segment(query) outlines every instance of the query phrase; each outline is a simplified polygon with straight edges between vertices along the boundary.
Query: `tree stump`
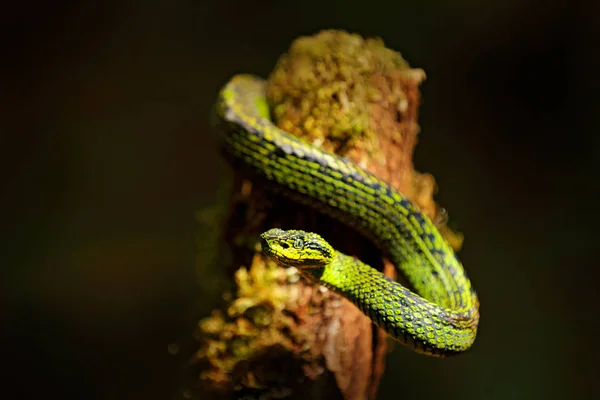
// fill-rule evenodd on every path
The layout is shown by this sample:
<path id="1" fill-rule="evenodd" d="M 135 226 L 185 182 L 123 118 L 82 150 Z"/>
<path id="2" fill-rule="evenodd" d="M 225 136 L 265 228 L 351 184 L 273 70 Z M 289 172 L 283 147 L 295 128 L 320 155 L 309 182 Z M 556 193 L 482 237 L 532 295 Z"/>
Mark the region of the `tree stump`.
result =
<path id="1" fill-rule="evenodd" d="M 207 396 L 244 398 L 374 399 L 384 370 L 387 344 L 386 333 L 377 328 L 352 303 L 332 292 L 305 282 L 294 272 L 280 268 L 266 261 L 256 245 L 259 234 L 273 227 L 318 232 L 337 249 L 357 257 L 394 278 L 395 270 L 366 239 L 335 220 L 270 192 L 245 177 L 244 171 L 236 171 L 224 238 L 230 258 L 230 271 L 236 280 L 236 293 L 232 294 L 226 310 L 217 310 L 199 323 L 198 335 L 201 347 L 194 358 L 200 367 L 200 380 Z M 435 186 L 434 177 L 414 171 L 412 159 L 419 129 L 417 120 L 420 95 L 418 87 L 425 77 L 423 70 L 411 68 L 399 53 L 386 48 L 380 39 L 367 39 L 341 31 L 327 30 L 314 36 L 298 38 L 281 58 L 268 80 L 267 89 L 272 118 L 280 128 L 305 140 L 353 161 L 390 183 L 414 201 L 435 221 L 442 214 L 433 200 Z M 460 237 L 446 230 L 448 240 L 457 248 L 460 244 Z"/>

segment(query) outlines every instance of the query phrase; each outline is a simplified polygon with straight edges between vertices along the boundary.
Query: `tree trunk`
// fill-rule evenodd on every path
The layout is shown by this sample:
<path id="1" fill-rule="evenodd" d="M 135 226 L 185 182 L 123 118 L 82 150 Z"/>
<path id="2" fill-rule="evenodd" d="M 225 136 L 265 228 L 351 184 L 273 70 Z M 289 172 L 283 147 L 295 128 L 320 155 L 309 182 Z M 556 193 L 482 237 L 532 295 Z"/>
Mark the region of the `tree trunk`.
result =
<path id="1" fill-rule="evenodd" d="M 395 271 L 370 242 L 337 221 L 274 194 L 245 178 L 244 171 L 235 171 L 235 180 L 224 238 L 231 256 L 231 273 L 235 276 L 237 292 L 231 298 L 226 311 L 217 310 L 199 323 L 200 348 L 196 358 L 201 368 L 200 379 L 207 394 L 237 397 L 319 399 L 374 399 L 385 367 L 386 335 L 351 303 L 338 295 L 306 282 L 293 273 L 269 264 L 255 246 L 258 235 L 270 228 L 297 229 L 318 232 L 339 250 L 356 256 L 391 277 L 395 277 Z M 420 95 L 418 87 L 425 75 L 422 70 L 410 68 L 398 53 L 385 48 L 381 40 L 369 39 L 339 31 L 323 31 L 317 35 L 297 39 L 279 61 L 268 82 L 268 95 L 273 117 L 280 128 L 349 159 L 390 183 L 422 207 L 434 220 L 439 212 L 432 198 L 436 183 L 431 176 L 417 173 L 413 168 L 412 157 L 418 132 L 417 115 Z"/>

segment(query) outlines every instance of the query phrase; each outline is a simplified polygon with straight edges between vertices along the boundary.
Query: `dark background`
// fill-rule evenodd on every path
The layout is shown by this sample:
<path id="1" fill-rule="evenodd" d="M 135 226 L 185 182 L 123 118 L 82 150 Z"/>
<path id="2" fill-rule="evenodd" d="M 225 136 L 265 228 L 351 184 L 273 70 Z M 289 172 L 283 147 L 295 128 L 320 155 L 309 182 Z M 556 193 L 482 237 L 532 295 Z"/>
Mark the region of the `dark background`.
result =
<path id="1" fill-rule="evenodd" d="M 597 52 L 598 4 L 561 1 L 484 2 L 472 0 L 430 1 L 162 1 L 74 3 L 29 1 L 4 6 L 0 17 L 3 46 L 0 142 L 0 224 L 2 228 L 1 357 L 6 398 L 31 399 L 56 394 L 65 398 L 106 399 L 167 399 L 180 394 L 179 373 L 184 357 L 169 356 L 166 345 L 177 340 L 188 353 L 194 349 L 189 340 L 197 319 L 212 309 L 227 278 L 208 268 L 213 251 L 205 245 L 196 267 L 197 240 L 212 236 L 228 177 L 226 164 L 219 158 L 207 116 L 220 86 L 236 72 L 251 72 L 266 76 L 294 38 L 328 28 L 341 28 L 367 36 L 381 36 L 389 47 L 401 52 L 412 66 L 424 68 L 429 76 L 422 87 L 421 132 L 415 158 L 417 169 L 433 173 L 441 189 L 437 199 L 450 212 L 451 224 L 467 235 L 461 256 L 483 303 L 480 333 L 473 350 L 463 356 L 446 360 L 428 359 L 398 346 L 390 356 L 379 398 L 543 399 L 590 398 L 598 372 L 598 267 L 597 258 L 599 125 L 590 117 L 598 102 L 597 70 L 592 61 Z M 201 210 L 203 225 L 194 217 Z"/>

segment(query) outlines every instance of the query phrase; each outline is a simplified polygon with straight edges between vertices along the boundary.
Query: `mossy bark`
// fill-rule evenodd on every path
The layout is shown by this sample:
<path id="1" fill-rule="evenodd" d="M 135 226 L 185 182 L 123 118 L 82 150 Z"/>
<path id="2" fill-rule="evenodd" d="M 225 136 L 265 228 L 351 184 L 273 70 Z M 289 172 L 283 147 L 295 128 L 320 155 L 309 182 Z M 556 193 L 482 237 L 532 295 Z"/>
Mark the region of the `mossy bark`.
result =
<path id="1" fill-rule="evenodd" d="M 270 193 L 245 178 L 244 171 L 237 171 L 224 238 L 233 256 L 231 265 L 237 288 L 226 311 L 217 311 L 199 323 L 200 348 L 196 357 L 202 368 L 200 378 L 207 392 L 220 396 L 227 394 L 237 397 L 260 395 L 264 398 L 328 398 L 361 399 L 374 398 L 385 367 L 386 334 L 377 328 L 352 304 L 334 293 L 306 283 L 293 273 L 267 263 L 253 243 L 260 233 L 272 227 L 290 228 L 319 232 L 341 251 L 354 255 L 392 277 L 396 271 L 367 240 L 345 226 L 312 210 Z M 419 85 L 426 75 L 419 69 L 411 69 L 398 53 L 386 48 L 380 39 L 366 39 L 340 31 L 328 30 L 311 37 L 298 38 L 280 59 L 268 82 L 268 97 L 274 120 L 283 129 L 349 159 L 389 182 L 416 202 L 431 218 L 438 219 L 440 213 L 433 199 L 435 184 L 433 177 L 414 171 L 412 157 L 418 134 Z M 449 240 L 459 247 L 461 239 L 447 231 Z"/>

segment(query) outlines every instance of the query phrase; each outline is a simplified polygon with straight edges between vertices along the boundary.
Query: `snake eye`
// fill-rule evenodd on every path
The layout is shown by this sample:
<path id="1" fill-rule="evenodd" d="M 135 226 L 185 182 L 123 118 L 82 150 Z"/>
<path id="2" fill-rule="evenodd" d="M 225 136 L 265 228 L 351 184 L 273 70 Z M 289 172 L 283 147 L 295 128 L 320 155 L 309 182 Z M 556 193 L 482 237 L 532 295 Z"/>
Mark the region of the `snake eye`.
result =
<path id="1" fill-rule="evenodd" d="M 302 249 L 304 245 L 303 240 L 299 238 L 297 238 L 294 243 L 294 248 L 298 249 Z"/>

